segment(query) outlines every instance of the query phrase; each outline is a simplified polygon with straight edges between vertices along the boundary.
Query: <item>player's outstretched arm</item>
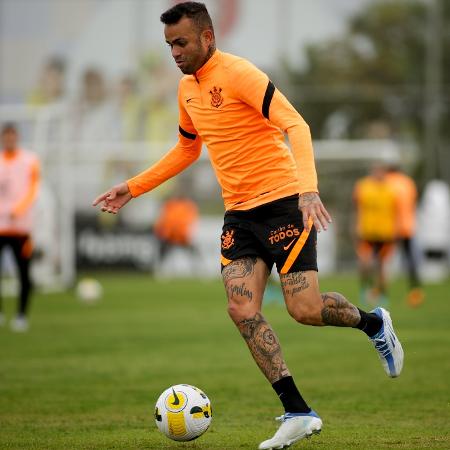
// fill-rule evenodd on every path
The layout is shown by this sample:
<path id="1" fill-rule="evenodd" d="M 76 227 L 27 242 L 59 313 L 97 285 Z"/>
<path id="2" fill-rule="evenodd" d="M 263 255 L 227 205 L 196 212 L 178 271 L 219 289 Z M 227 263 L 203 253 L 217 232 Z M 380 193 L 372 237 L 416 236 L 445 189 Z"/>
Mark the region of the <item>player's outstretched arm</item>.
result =
<path id="1" fill-rule="evenodd" d="M 115 214 L 127 203 L 133 198 L 130 191 L 127 183 L 123 182 L 113 187 L 107 191 L 96 198 L 93 202 L 93 206 L 98 206 L 96 205 L 101 204 L 101 211 Z"/>
<path id="2" fill-rule="evenodd" d="M 324 206 L 320 198 L 318 193 L 314 192 L 307 192 L 299 195 L 299 209 L 301 210 L 303 217 L 303 222 L 305 229 L 309 229 L 310 219 L 311 218 L 318 232 L 322 230 L 327 230 L 328 224 L 332 222 L 331 217 Z"/>

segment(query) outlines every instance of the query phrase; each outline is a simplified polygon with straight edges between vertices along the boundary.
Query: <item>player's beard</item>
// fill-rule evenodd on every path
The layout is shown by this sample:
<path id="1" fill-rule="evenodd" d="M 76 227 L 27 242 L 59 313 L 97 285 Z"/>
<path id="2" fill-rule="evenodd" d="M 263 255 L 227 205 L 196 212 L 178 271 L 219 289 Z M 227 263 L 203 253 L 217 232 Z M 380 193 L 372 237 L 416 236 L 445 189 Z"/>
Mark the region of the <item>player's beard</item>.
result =
<path id="1" fill-rule="evenodd" d="M 210 58 L 214 52 L 214 46 L 210 46 L 205 53 L 202 46 L 200 38 L 197 43 L 198 44 L 196 52 L 190 56 L 187 60 L 187 64 L 181 67 L 179 67 L 181 71 L 185 74 L 191 75 L 196 73 Z"/>

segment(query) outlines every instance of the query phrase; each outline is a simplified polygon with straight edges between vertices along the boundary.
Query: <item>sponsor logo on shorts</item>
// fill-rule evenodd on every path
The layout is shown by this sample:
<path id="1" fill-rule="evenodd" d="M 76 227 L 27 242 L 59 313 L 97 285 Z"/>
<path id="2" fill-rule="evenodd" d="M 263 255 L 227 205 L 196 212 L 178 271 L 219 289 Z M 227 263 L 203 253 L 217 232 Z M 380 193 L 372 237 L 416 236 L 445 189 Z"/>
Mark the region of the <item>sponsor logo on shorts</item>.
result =
<path id="1" fill-rule="evenodd" d="M 233 234 L 234 236 L 234 230 L 227 230 L 226 232 L 222 234 L 221 238 L 222 242 L 222 249 L 227 250 L 231 248 L 234 244 L 234 239 Z"/>
<path id="2" fill-rule="evenodd" d="M 282 226 L 275 230 L 272 230 L 268 238 L 269 241 L 272 245 L 286 240 L 287 239 L 289 240 L 284 247 L 284 250 L 288 250 L 297 237 L 301 234 L 300 230 L 292 224 L 286 226 Z"/>

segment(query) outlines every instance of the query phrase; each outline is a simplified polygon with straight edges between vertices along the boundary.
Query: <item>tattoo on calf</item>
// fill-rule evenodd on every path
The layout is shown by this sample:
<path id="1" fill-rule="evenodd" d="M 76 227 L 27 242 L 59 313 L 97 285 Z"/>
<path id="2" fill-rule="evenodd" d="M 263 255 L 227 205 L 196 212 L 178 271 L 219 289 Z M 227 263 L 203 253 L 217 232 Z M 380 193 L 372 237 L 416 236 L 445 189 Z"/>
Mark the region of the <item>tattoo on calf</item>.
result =
<path id="1" fill-rule="evenodd" d="M 321 313 L 323 323 L 329 325 L 344 327 L 352 327 L 357 325 L 360 320 L 360 314 L 357 308 L 349 302 L 345 297 L 338 293 L 325 293 L 321 295 L 324 304 Z"/>
<path id="2" fill-rule="evenodd" d="M 290 273 L 281 275 L 280 278 L 282 290 L 285 296 L 290 296 L 295 294 L 301 292 L 309 287 L 310 285 L 306 277 L 305 272 L 300 271 L 298 272 Z"/>
<path id="3" fill-rule="evenodd" d="M 243 320 L 237 325 L 248 346 L 253 357 L 263 373 L 272 384 L 282 378 L 291 375 L 286 365 L 282 355 L 280 344 L 277 337 L 268 323 L 260 313 L 256 313 L 253 318 Z"/>

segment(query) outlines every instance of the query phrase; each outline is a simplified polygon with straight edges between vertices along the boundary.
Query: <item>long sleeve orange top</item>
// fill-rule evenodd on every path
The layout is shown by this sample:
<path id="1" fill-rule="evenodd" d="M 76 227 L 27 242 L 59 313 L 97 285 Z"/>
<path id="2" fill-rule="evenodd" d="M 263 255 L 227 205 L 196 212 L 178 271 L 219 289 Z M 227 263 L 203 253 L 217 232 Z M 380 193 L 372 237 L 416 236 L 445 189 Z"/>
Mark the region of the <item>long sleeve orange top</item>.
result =
<path id="1" fill-rule="evenodd" d="M 186 75 L 180 80 L 178 93 L 179 115 L 179 141 L 162 159 L 145 171 L 127 181 L 131 194 L 135 197 L 151 190 L 189 166 L 199 157 L 203 141 L 208 149 L 211 162 L 221 187 L 226 210 L 246 210 L 277 199 L 298 193 L 317 192 L 317 180 L 311 136 L 307 123 L 265 74 L 245 59 L 216 50 L 213 56 L 193 75 Z M 284 133 L 288 134 L 291 152 L 285 142 Z"/>

